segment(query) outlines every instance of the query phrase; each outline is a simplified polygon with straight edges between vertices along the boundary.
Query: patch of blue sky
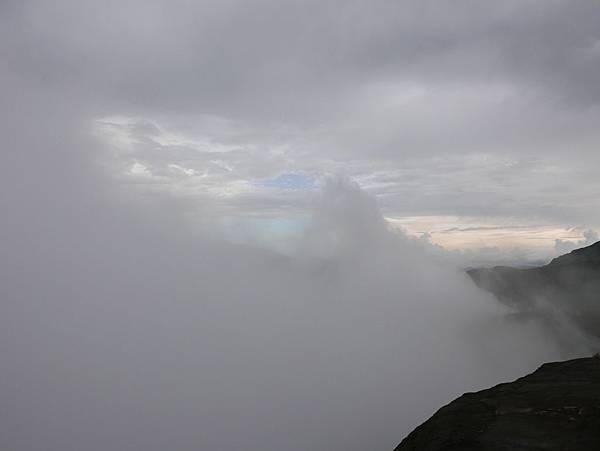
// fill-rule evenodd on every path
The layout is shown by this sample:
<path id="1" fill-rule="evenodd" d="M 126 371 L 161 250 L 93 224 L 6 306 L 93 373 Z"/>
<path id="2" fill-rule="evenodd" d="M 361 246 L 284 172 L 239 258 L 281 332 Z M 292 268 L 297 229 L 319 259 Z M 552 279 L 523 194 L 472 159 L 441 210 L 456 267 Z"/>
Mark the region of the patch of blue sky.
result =
<path id="1" fill-rule="evenodd" d="M 263 187 L 294 190 L 303 190 L 314 189 L 316 186 L 316 182 L 314 178 L 301 173 L 282 173 L 276 177 L 259 182 L 258 185 Z"/>

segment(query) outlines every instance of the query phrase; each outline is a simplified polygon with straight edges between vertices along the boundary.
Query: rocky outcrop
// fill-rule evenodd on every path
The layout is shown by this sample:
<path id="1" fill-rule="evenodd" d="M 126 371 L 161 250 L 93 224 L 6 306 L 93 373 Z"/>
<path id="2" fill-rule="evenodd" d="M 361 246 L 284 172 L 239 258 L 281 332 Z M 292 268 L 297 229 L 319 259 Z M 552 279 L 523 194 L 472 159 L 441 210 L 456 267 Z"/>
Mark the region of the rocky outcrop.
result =
<path id="1" fill-rule="evenodd" d="M 533 373 L 510 383 L 504 383 L 483 391 L 465 394 L 441 409 L 404 439 L 395 451 L 583 451 L 600 451 L 600 358 L 595 357 L 545 364 Z"/>

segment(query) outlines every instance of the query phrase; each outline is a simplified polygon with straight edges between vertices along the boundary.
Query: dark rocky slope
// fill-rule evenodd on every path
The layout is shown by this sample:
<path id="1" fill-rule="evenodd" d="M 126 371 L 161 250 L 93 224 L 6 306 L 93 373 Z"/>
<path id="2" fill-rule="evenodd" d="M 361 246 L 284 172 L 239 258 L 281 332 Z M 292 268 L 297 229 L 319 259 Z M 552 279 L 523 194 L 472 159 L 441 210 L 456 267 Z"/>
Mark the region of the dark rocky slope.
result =
<path id="1" fill-rule="evenodd" d="M 491 292 L 502 302 L 508 304 L 520 313 L 547 317 L 553 313 L 560 312 L 587 333 L 600 338 L 600 241 L 593 245 L 577 250 L 557 258 L 545 266 L 527 269 L 519 269 L 500 266 L 492 268 L 474 269 L 467 272 L 478 286 Z"/>
<path id="2" fill-rule="evenodd" d="M 592 357 L 545 364 L 533 373 L 510 383 L 501 384 L 487 390 L 465 394 L 441 409 L 404 439 L 394 451 L 436 451 L 596 451 L 600 450 L 600 358 Z"/>

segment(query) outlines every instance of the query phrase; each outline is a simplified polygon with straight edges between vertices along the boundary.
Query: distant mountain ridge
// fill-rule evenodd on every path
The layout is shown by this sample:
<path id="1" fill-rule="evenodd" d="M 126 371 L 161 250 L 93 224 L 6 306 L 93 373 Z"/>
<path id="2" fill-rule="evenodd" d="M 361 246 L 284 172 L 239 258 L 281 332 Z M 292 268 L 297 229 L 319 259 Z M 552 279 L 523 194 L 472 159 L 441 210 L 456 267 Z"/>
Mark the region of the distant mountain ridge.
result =
<path id="1" fill-rule="evenodd" d="M 491 292 L 502 302 L 510 306 L 520 313 L 525 314 L 549 317 L 550 312 L 561 312 L 585 333 L 600 338 L 600 241 L 592 245 L 578 249 L 554 259 L 547 265 L 534 268 L 520 269 L 504 266 L 467 270 L 468 275 L 479 287 Z"/>

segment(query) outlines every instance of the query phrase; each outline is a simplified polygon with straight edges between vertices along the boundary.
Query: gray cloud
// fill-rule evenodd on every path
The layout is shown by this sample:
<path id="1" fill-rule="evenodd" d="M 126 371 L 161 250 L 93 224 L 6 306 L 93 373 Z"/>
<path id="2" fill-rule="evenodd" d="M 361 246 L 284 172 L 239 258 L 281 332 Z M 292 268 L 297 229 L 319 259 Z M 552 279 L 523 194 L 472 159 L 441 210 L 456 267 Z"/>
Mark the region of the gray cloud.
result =
<path id="1" fill-rule="evenodd" d="M 593 167 L 598 164 L 598 88 L 594 77 L 600 63 L 597 6 L 587 1 L 507 2 L 497 5 L 455 2 L 451 5 L 435 2 L 252 2 L 111 2 L 99 4 L 66 1 L 50 4 L 39 2 L 4 3 L 2 51 L 6 63 L 3 76 L 16 79 L 24 90 L 33 85 L 51 88 L 61 98 L 84 109 L 89 120 L 117 114 L 144 118 L 189 135 L 204 135 L 210 145 L 238 145 L 236 175 L 242 178 L 258 178 L 309 165 L 338 169 L 349 162 L 359 177 L 381 167 L 398 171 L 390 192 L 382 191 L 384 210 L 408 215 L 418 209 L 433 214 L 481 214 L 485 215 L 530 214 L 568 226 L 573 223 L 599 227 L 595 196 L 600 190 Z M 175 164 L 204 157 L 196 150 L 145 146 L 145 159 L 158 166 L 167 164 L 165 151 L 180 154 Z M 271 159 L 272 148 L 286 148 L 286 162 Z M 405 204 L 418 193 L 426 193 L 431 185 L 436 192 L 419 196 L 419 206 Z M 404 189 L 414 176 L 415 191 Z M 149 132 L 143 128 L 131 131 L 139 136 Z"/>

